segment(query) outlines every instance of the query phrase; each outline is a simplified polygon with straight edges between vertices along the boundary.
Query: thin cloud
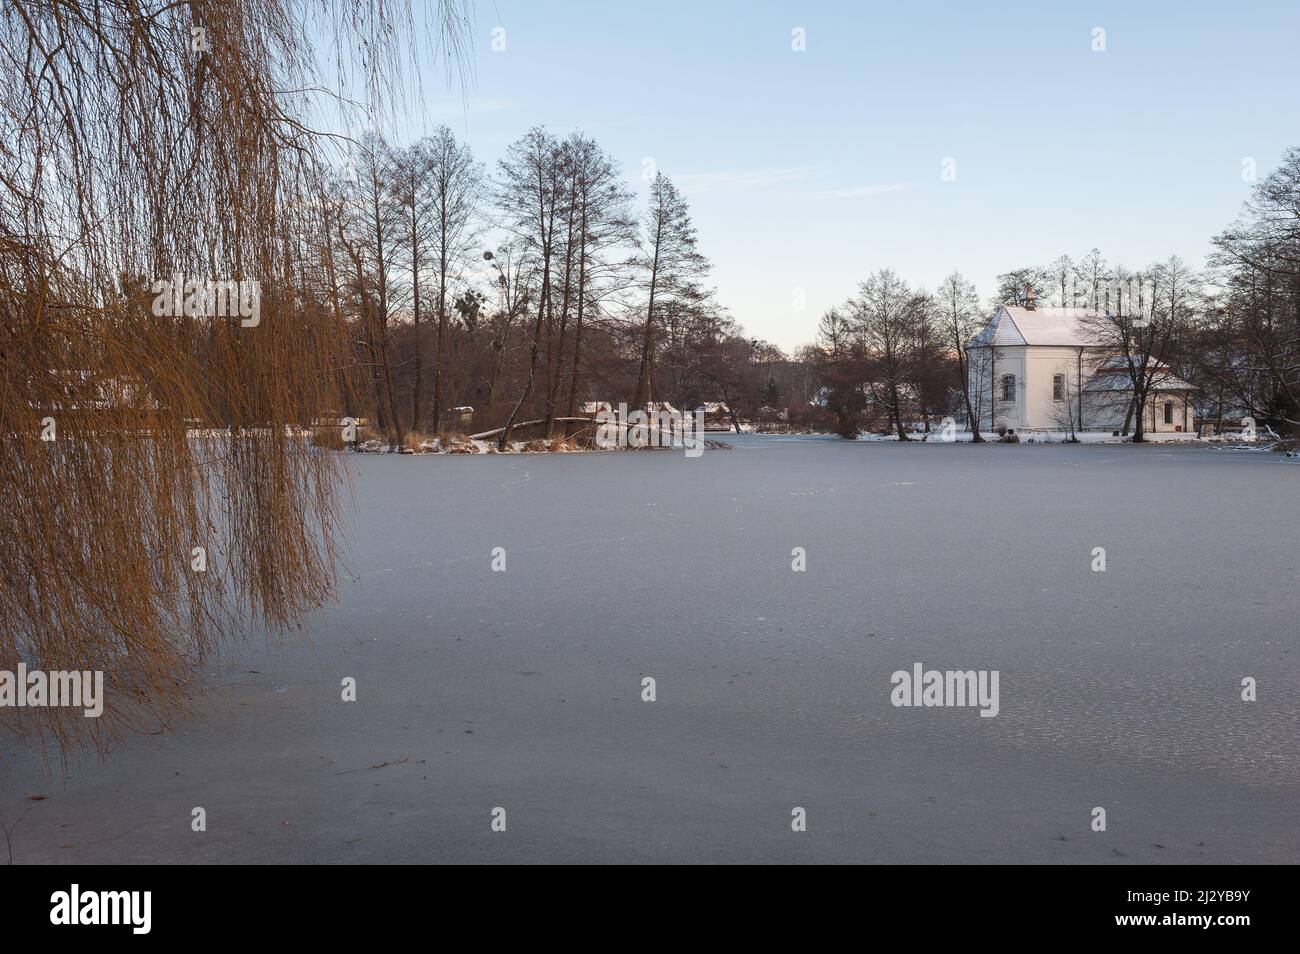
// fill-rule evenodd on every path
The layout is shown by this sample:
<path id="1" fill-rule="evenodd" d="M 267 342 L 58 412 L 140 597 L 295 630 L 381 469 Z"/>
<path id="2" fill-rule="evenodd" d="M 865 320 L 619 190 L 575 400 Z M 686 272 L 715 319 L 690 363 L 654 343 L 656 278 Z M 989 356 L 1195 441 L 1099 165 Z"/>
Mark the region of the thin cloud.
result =
<path id="1" fill-rule="evenodd" d="M 912 188 L 912 183 L 904 182 L 860 186 L 838 189 L 820 190 L 807 193 L 808 198 L 819 199 L 836 199 L 866 197 L 907 190 Z"/>
<path id="2" fill-rule="evenodd" d="M 672 177 L 675 184 L 685 191 L 696 193 L 721 189 L 737 189 L 742 190 L 761 189 L 808 178 L 815 170 L 808 168 L 788 168 L 782 169 L 741 170 L 689 173 Z"/>
<path id="3" fill-rule="evenodd" d="M 431 103 L 426 103 L 424 109 L 429 119 L 443 121 L 461 119 L 469 115 L 513 109 L 515 104 L 505 99 L 487 98 L 470 98 L 467 102 L 452 99 Z"/>

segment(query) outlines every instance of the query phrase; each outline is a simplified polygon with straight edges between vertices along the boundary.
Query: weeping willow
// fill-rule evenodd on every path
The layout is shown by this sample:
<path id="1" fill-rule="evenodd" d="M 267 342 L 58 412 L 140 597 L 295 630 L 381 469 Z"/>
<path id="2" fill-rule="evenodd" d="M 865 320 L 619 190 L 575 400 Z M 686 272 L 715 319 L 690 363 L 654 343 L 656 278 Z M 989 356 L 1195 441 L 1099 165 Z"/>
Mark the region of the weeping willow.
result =
<path id="1" fill-rule="evenodd" d="M 400 72 L 394 37 L 414 37 L 411 8 L 382 2 L 302 0 L 8 0 L 0 10 L 0 493 L 0 669 L 103 671 L 107 703 L 102 717 L 90 720 L 78 708 L 0 708 L 0 726 L 67 756 L 88 744 L 103 752 L 126 730 L 152 728 L 183 710 L 194 667 L 223 643 L 258 626 L 275 635 L 293 629 L 332 592 L 348 483 L 339 455 L 316 438 L 338 420 L 346 345 L 326 284 L 330 204 L 322 199 L 330 142 L 309 127 L 320 96 L 354 81 L 372 98 Z M 452 0 L 425 9 L 450 61 L 464 54 L 465 5 Z M 321 60 L 334 65 L 333 88 L 319 78 Z"/>

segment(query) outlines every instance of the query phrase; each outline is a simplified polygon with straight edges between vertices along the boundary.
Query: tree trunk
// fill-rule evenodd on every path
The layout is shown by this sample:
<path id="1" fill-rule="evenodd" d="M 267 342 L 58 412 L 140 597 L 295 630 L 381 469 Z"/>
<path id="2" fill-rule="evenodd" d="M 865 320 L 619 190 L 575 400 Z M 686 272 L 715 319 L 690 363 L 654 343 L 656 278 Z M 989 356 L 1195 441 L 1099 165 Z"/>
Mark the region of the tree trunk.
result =
<path id="1" fill-rule="evenodd" d="M 1135 411 L 1134 417 L 1135 421 L 1134 433 L 1132 439 L 1134 443 L 1141 443 L 1145 441 L 1145 422 L 1144 418 L 1146 398 L 1146 393 L 1138 394 L 1135 393 L 1132 405 L 1131 410 Z"/>
<path id="2" fill-rule="evenodd" d="M 578 294 L 575 322 L 574 351 L 566 416 L 573 417 L 575 412 L 575 406 L 579 380 L 579 363 L 581 359 L 582 335 L 584 320 L 586 266 L 586 212 L 584 207 L 581 242 L 579 258 Z M 565 435 L 567 438 L 570 428 L 566 423 Z"/>
<path id="3" fill-rule="evenodd" d="M 340 243 L 347 252 L 352 261 L 355 274 L 355 285 L 361 308 L 364 339 L 369 357 L 370 374 L 375 404 L 375 412 L 379 429 L 388 437 L 392 430 L 381 381 L 379 351 L 375 336 L 376 315 L 371 296 L 366 289 L 364 277 L 364 270 L 359 254 L 344 238 L 341 223 L 337 232 Z"/>
<path id="4" fill-rule="evenodd" d="M 433 433 L 437 434 L 440 430 L 443 401 L 446 323 L 446 298 L 448 271 L 448 253 L 445 214 L 445 196 L 441 211 L 439 257 L 439 280 L 437 330 L 433 376 L 434 389 L 431 423 Z"/>
<path id="5" fill-rule="evenodd" d="M 997 434 L 996 415 L 996 400 L 997 396 L 996 387 L 996 351 L 994 346 L 990 343 L 989 356 L 990 388 L 990 430 Z"/>
<path id="6" fill-rule="evenodd" d="M 422 347 L 419 329 L 420 320 L 419 253 L 418 235 L 413 186 L 412 191 L 411 232 L 412 276 L 413 292 L 413 338 L 415 351 L 414 360 L 414 384 L 412 397 L 411 420 L 412 427 L 418 429 L 421 421 L 422 359 Z"/>
<path id="7" fill-rule="evenodd" d="M 656 230 L 654 254 L 652 264 L 645 330 L 642 345 L 640 367 L 632 408 L 642 408 L 648 399 L 650 385 L 653 320 L 658 273 L 660 246 L 662 239 L 662 217 Z"/>
<path id="8" fill-rule="evenodd" d="M 905 442 L 910 440 L 905 431 L 901 422 L 900 399 L 894 374 L 891 370 L 890 374 L 889 389 L 891 405 L 891 411 L 898 439 Z"/>
<path id="9" fill-rule="evenodd" d="M 510 414 L 498 440 L 498 451 L 504 451 L 509 441 L 514 422 L 519 412 L 533 391 L 537 360 L 540 348 L 543 314 L 543 309 L 539 306 L 538 317 L 533 342 L 530 347 L 530 358 L 528 374 L 525 388 Z"/>
<path id="10" fill-rule="evenodd" d="M 1077 429 L 1081 431 L 1084 427 L 1082 414 L 1083 408 L 1082 356 L 1083 352 L 1081 347 L 1078 352 L 1077 361 L 1076 388 L 1076 399 Z"/>
<path id="11" fill-rule="evenodd" d="M 392 370 L 389 358 L 387 323 L 383 322 L 381 326 L 382 339 L 379 343 L 380 347 L 381 369 L 386 392 L 394 443 L 390 449 L 400 451 L 402 446 L 405 434 L 396 402 Z"/>
<path id="12" fill-rule="evenodd" d="M 504 451 L 509 441 L 515 419 L 533 391 L 537 361 L 539 353 L 544 320 L 550 296 L 550 249 L 548 236 L 548 245 L 542 250 L 543 266 L 543 274 L 533 339 L 530 349 L 529 369 L 524 390 L 509 416 L 498 440 L 498 451 Z"/>
<path id="13" fill-rule="evenodd" d="M 389 437 L 392 449 L 400 450 L 404 436 L 395 398 L 392 371 L 388 356 L 388 319 L 387 276 L 384 252 L 384 230 L 379 204 L 379 190 L 377 184 L 372 192 L 377 271 L 378 311 L 380 368 L 386 392 L 390 422 Z"/>
<path id="14" fill-rule="evenodd" d="M 509 302 L 507 293 L 503 314 L 503 320 L 501 338 L 494 346 L 496 350 L 494 357 L 493 368 L 488 385 L 486 398 L 489 408 L 493 405 L 496 399 L 496 392 L 507 348 L 513 308 Z"/>
<path id="15" fill-rule="evenodd" d="M 958 359 L 959 363 L 959 371 L 961 375 L 963 400 L 972 434 L 972 443 L 985 442 L 979 431 L 979 422 L 974 412 L 971 399 L 969 378 L 970 372 L 969 352 L 963 352 L 959 351 Z M 961 356 L 965 353 L 965 359 Z"/>
<path id="16" fill-rule="evenodd" d="M 547 438 L 553 437 L 552 429 L 562 376 L 562 368 L 566 338 L 568 313 L 570 307 L 572 286 L 573 234 L 573 216 L 570 212 L 566 242 L 565 275 L 562 296 L 561 316 L 558 333 L 558 343 L 553 367 L 548 368 L 549 383 L 545 411 L 546 423 L 543 430 Z"/>
<path id="17" fill-rule="evenodd" d="M 378 346 L 375 339 L 374 328 L 375 318 L 372 305 L 366 304 L 363 308 L 366 331 L 365 336 L 369 355 L 378 429 L 387 437 L 392 432 L 391 424 L 384 396 L 380 367 Z"/>

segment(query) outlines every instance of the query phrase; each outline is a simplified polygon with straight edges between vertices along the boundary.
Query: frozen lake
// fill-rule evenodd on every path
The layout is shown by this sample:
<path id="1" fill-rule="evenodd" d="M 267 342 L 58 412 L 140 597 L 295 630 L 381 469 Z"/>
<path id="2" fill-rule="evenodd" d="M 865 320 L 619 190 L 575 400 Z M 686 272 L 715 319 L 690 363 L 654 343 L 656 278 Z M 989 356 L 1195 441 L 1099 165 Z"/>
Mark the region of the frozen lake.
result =
<path id="1" fill-rule="evenodd" d="M 86 758 L 62 781 L 8 741 L 0 749 L 0 809 L 8 823 L 30 808 L 13 837 L 14 862 L 779 862 L 1300 862 L 1300 588 L 1295 553 L 1300 467 L 1269 455 L 1180 446 L 908 445 L 729 435 L 733 450 L 514 456 L 352 458 L 358 511 L 338 603 L 313 616 L 303 639 L 275 649 L 256 636 L 213 671 L 192 716 L 164 735 L 131 737 L 105 764 Z M 894 708 L 890 674 L 923 667 L 1000 671 L 999 715 L 983 719 L 976 708 Z M 357 702 L 340 701 L 342 677 L 357 678 Z M 207 809 L 207 832 L 190 831 L 192 807 Z M 1258 702 L 1241 701 L 1243 678 L 1258 679 Z M 807 832 L 791 831 L 793 807 L 807 809 Z M 807 572 L 792 572 L 792 548 L 806 549 Z M 1091 831 L 1093 807 L 1106 808 L 1106 832 Z M 492 572 L 493 547 L 505 547 L 506 572 Z M 1106 548 L 1107 572 L 1092 571 L 1094 547 Z M 491 831 L 493 808 L 506 809 L 506 832 Z M 656 680 L 656 702 L 642 702 L 642 678 Z"/>

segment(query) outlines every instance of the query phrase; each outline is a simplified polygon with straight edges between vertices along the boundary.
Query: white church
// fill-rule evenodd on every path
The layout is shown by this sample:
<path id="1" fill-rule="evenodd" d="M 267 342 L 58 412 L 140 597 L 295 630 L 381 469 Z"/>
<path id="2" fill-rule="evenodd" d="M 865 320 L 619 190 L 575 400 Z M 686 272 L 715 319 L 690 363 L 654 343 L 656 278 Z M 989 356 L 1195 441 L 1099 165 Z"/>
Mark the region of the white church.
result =
<path id="1" fill-rule="evenodd" d="M 1097 338 L 1098 312 L 1082 307 L 1036 307 L 1032 302 L 1027 306 L 1000 306 L 984 329 L 972 339 L 967 349 L 972 408 L 982 430 L 991 431 L 1001 426 L 1017 431 L 1118 431 L 1133 428 L 1132 390 L 1122 359 L 1115 359 Z M 1146 433 L 1194 433 L 1192 387 L 1161 363 L 1153 375 L 1154 383 L 1142 412 Z"/>

